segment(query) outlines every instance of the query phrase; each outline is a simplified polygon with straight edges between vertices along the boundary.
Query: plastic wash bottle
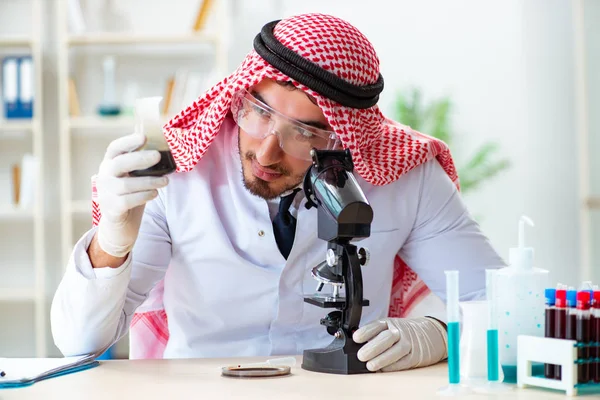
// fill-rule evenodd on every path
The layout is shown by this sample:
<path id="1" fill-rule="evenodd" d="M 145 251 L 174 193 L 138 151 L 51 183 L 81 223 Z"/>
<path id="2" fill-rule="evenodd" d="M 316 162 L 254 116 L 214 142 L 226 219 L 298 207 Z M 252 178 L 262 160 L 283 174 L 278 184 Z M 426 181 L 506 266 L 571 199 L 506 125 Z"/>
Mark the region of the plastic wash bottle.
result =
<path id="1" fill-rule="evenodd" d="M 509 252 L 509 266 L 497 271 L 497 289 L 499 352 L 500 363 L 503 370 L 505 382 L 516 382 L 517 362 L 517 335 L 524 335 L 545 337 L 545 290 L 549 283 L 549 271 L 534 267 L 534 248 L 525 246 L 524 227 L 525 223 L 533 227 L 534 225 L 530 218 L 523 216 L 519 219 L 518 240 L 518 247 L 511 248 Z M 544 365 L 533 365 L 533 373 L 544 373 Z"/>

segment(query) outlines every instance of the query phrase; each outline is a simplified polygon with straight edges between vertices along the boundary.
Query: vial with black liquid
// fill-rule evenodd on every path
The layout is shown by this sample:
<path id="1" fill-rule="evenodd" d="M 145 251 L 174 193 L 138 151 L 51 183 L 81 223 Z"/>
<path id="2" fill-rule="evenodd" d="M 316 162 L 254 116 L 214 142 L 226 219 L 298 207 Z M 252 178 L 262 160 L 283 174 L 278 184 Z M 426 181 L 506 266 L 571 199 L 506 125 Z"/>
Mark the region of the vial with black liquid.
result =
<path id="1" fill-rule="evenodd" d="M 156 150 L 160 152 L 161 157 L 159 162 L 153 166 L 142 170 L 130 171 L 130 176 L 161 176 L 173 173 L 176 169 L 176 164 L 164 135 L 160 115 L 160 109 L 159 107 L 162 97 L 157 96 L 137 99 L 135 103 L 134 115 L 135 121 L 135 132 L 146 135 L 146 142 L 139 150 Z"/>

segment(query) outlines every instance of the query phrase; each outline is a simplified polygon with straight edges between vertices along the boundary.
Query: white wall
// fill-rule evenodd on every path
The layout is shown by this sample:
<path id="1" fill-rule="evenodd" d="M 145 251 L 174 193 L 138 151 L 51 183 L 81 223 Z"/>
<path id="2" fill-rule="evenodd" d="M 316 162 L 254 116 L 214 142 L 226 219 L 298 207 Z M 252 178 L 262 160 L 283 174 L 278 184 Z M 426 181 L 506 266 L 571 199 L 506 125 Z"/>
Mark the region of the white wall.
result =
<path id="1" fill-rule="evenodd" d="M 573 102 L 574 93 L 572 27 L 569 3 L 561 0 L 495 1 L 460 0 L 448 1 L 424 0 L 419 1 L 403 0 L 398 1 L 372 0 L 366 8 L 363 1 L 282 1 L 282 15 L 314 11 L 330 13 L 346 18 L 365 33 L 373 43 L 380 56 L 386 87 L 380 103 L 385 113 L 393 114 L 394 93 L 413 85 L 420 87 L 431 97 L 449 94 L 455 103 L 454 128 L 464 139 L 456 157 L 471 150 L 484 141 L 491 140 L 499 142 L 505 155 L 509 155 L 513 165 L 511 169 L 466 199 L 473 213 L 483 216 L 482 226 L 500 253 L 507 258 L 509 247 L 517 244 L 517 222 L 521 214 L 529 215 L 536 223 L 536 227 L 528 232 L 528 241 L 537 249 L 537 266 L 551 269 L 553 282 L 560 281 L 574 285 L 578 283 L 578 226 L 575 124 Z M 261 18 L 249 18 L 258 27 Z"/>
<path id="2" fill-rule="evenodd" d="M 460 157 L 488 139 L 498 141 L 504 154 L 510 157 L 513 167 L 466 199 L 473 213 L 483 216 L 482 226 L 500 253 L 506 257 L 509 247 L 516 244 L 517 222 L 520 215 L 526 214 L 536 222 L 536 227 L 528 232 L 528 242 L 537 249 L 537 265 L 552 270 L 552 280 L 576 285 L 580 282 L 578 249 L 577 146 L 575 133 L 573 39 L 570 2 L 559 0 L 504 0 L 500 1 L 456 0 L 450 2 L 442 0 L 372 0 L 368 2 L 352 0 L 305 1 L 285 0 L 230 0 L 232 13 L 229 62 L 232 71 L 251 48 L 253 38 L 265 22 L 293 14 L 312 11 L 331 13 L 349 20 L 370 38 L 379 54 L 386 86 L 380 104 L 386 114 L 392 116 L 395 93 L 414 85 L 422 88 L 429 98 L 450 94 L 456 107 L 452 125 L 463 138 L 455 156 Z M 53 292 L 60 275 L 59 210 L 56 102 L 56 36 L 54 22 L 54 3 L 61 0 L 48 0 L 48 15 L 44 45 L 45 57 L 44 86 L 47 173 L 47 207 L 48 263 L 54 274 L 50 274 L 49 293 Z M 123 0 L 118 3 L 131 17 L 137 31 L 152 32 L 181 32 L 191 25 L 198 0 Z M 129 76 L 141 78 L 143 72 L 149 80 L 141 89 L 149 91 L 162 90 L 162 82 L 152 81 L 150 73 L 165 74 L 175 65 L 189 64 L 194 58 L 179 55 L 168 60 L 148 55 L 139 63 L 135 57 L 119 54 L 119 67 L 122 80 Z M 99 68 L 96 73 L 82 73 L 82 107 L 92 111 L 101 90 Z M 10 17 L 3 13 L 5 2 L 17 3 L 22 0 L 0 0 L 0 32 L 7 32 L 9 21 L 21 21 L 25 11 L 13 4 Z M 600 64 L 599 35 L 590 30 L 587 34 L 597 39 L 590 41 L 590 72 Z M 80 179 L 85 180 L 97 167 L 97 157 L 92 157 Z M 593 92 L 590 96 L 595 107 L 599 105 L 600 85 L 596 74 Z M 98 65 L 99 55 L 87 55 L 87 65 Z M 600 129 L 598 118 L 593 115 L 594 131 Z M 90 222 L 85 218 L 78 225 L 82 230 Z M 595 2 L 595 15 L 600 16 L 600 6 Z M 88 196 L 85 186 L 77 195 Z M 11 24 L 18 30 L 22 24 Z M 587 0 L 587 7 L 595 1 Z"/>
<path id="3" fill-rule="evenodd" d="M 600 157 L 598 157 L 598 151 L 600 147 L 600 106 L 600 65 L 600 29 L 598 29 L 598 21 L 600 21 L 600 2 L 593 0 L 584 0 L 585 12 L 585 48 L 587 57 L 585 66 L 587 71 L 587 96 L 588 118 L 590 137 L 589 156 L 591 167 L 591 180 L 590 189 L 593 196 L 600 196 Z M 600 280 L 600 211 L 596 210 L 591 213 L 592 226 L 591 228 L 592 234 L 592 259 L 597 261 L 593 266 L 596 281 Z"/>

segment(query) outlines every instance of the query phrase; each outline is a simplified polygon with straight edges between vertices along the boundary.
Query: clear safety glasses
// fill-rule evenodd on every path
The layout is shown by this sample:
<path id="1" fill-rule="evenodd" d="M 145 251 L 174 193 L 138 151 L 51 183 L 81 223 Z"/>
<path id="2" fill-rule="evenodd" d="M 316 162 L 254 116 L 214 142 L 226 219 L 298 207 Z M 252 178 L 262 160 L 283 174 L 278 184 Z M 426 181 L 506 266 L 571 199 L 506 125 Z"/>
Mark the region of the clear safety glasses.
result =
<path id="1" fill-rule="evenodd" d="M 240 128 L 253 137 L 263 139 L 272 134 L 276 135 L 283 151 L 294 157 L 309 161 L 311 160 L 310 151 L 314 148 L 321 150 L 336 149 L 340 142 L 333 131 L 324 130 L 307 125 L 286 116 L 271 108 L 254 97 L 245 89 L 237 93 L 234 97 L 231 108 L 234 120 Z"/>

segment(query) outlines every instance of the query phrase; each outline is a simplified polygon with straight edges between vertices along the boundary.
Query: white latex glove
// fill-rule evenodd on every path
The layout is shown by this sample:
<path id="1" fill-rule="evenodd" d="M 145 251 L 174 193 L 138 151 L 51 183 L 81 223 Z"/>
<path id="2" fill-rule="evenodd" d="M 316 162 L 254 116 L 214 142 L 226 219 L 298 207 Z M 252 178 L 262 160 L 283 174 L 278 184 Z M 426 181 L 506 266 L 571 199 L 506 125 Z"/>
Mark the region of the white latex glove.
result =
<path id="1" fill-rule="evenodd" d="M 153 150 L 146 150 L 134 151 L 142 146 L 146 139 L 144 135 L 133 134 L 116 139 L 110 143 L 100 166 L 96 181 L 98 200 L 101 216 L 97 232 L 98 244 L 103 251 L 115 257 L 125 257 L 133 247 L 138 235 L 146 203 L 158 195 L 158 189 L 167 185 L 168 177 L 135 177 L 129 176 L 129 172 L 135 170 L 149 168 L 160 161 L 160 152 Z"/>
<path id="2" fill-rule="evenodd" d="M 374 372 L 380 370 L 385 372 L 402 370 L 432 365 L 441 361 L 447 357 L 447 333 L 443 326 L 434 319 L 423 317 L 416 318 L 387 318 L 372 322 L 356 330 L 353 335 L 354 342 L 365 343 L 356 356 L 362 361 L 367 363 L 367 369 Z"/>

